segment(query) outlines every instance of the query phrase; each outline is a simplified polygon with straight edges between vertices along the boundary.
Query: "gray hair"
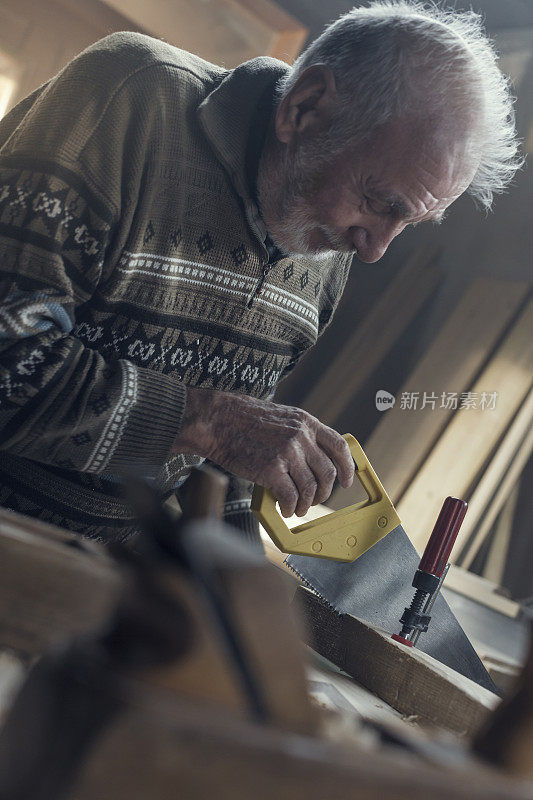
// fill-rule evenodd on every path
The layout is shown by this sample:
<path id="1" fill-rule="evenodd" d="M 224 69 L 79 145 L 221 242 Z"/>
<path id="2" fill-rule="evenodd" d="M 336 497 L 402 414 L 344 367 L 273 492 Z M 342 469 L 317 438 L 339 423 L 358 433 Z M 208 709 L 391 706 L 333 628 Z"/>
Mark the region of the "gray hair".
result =
<path id="1" fill-rule="evenodd" d="M 376 0 L 367 7 L 355 8 L 330 25 L 298 58 L 279 87 L 283 96 L 290 90 L 305 69 L 315 64 L 327 64 L 334 74 L 339 102 L 329 130 L 329 145 L 340 149 L 348 143 L 367 140 L 380 127 L 391 119 L 425 115 L 440 121 L 460 112 L 471 117 L 471 126 L 476 128 L 476 151 L 480 165 L 467 191 L 485 208 L 490 209 L 494 194 L 506 188 L 523 162 L 516 135 L 513 102 L 508 79 L 500 72 L 494 47 L 484 32 L 481 17 L 473 11 L 463 12 L 443 8 L 432 2 Z"/>

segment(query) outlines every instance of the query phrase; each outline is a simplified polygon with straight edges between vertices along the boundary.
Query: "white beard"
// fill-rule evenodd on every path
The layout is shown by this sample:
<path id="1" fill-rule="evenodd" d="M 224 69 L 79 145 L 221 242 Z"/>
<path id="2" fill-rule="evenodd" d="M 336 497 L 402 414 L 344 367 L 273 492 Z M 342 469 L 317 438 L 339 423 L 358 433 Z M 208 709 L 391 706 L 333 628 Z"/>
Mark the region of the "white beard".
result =
<path id="1" fill-rule="evenodd" d="M 336 231 L 329 226 L 319 223 L 315 217 L 311 205 L 313 197 L 320 185 L 324 168 L 329 164 L 330 156 L 326 159 L 322 153 L 308 152 L 301 146 L 298 153 L 293 155 L 286 150 L 273 154 L 270 149 L 261 160 L 258 178 L 258 191 L 260 208 L 270 236 L 279 249 L 291 256 L 303 255 L 317 262 L 324 262 L 340 251 L 345 252 L 356 252 L 355 249 L 348 251 L 345 243 Z M 323 245 L 318 248 L 311 244 L 311 235 L 318 230 L 323 233 L 331 246 Z"/>

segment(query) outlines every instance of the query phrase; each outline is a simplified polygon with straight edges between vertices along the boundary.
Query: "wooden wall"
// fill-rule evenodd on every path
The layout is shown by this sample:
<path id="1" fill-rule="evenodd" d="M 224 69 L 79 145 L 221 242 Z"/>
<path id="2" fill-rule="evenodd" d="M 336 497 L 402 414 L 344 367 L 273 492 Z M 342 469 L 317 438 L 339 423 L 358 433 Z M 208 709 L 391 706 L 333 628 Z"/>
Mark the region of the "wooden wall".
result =
<path id="1" fill-rule="evenodd" d="M 107 0 L 4 0 L 0 0 L 0 75 L 14 80 L 15 88 L 10 98 L 8 108 L 53 75 L 78 53 L 98 39 L 114 31 L 135 30 L 159 37 L 217 63 L 230 67 L 259 55 L 269 55 L 291 61 L 297 56 L 307 36 L 307 28 L 271 0 L 195 0 Z M 0 104 L 2 100 L 2 85 L 0 85 Z"/>
<path id="2" fill-rule="evenodd" d="M 131 29 L 131 23 L 128 19 L 97 0 L 4 0 L 0 0 L 0 54 L 9 59 L 16 82 L 16 87 L 10 105 L 15 103 L 53 75 L 78 53 L 95 41 L 111 32 Z"/>
<path id="3" fill-rule="evenodd" d="M 106 0 L 107 4 L 122 13 L 126 13 L 134 23 L 142 26 L 154 34 L 163 38 L 206 59 L 230 68 L 258 55 L 268 55 L 292 62 L 299 52 L 308 35 L 307 28 L 273 0 L 168 0 Z"/>

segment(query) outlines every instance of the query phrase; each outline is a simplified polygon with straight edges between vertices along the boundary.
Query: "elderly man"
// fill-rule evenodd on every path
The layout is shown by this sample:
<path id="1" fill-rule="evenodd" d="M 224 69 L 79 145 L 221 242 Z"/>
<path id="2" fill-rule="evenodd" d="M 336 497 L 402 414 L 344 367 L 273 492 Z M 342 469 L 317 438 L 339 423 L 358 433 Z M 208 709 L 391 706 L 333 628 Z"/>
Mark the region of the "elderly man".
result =
<path id="1" fill-rule="evenodd" d="M 342 436 L 301 410 L 273 403 L 275 386 L 326 328 L 341 296 L 353 256 L 370 263 L 380 258 L 393 238 L 408 225 L 441 219 L 452 202 L 467 190 L 487 208 L 494 193 L 508 184 L 518 164 L 510 96 L 477 18 L 404 2 L 380 3 L 352 11 L 329 27 L 292 66 L 260 57 L 228 71 L 160 41 L 132 33 L 114 34 L 93 45 L 11 111 L 0 124 L 0 261 L 2 296 L 0 504 L 102 540 L 128 538 L 136 526 L 121 496 L 121 477 L 131 470 L 152 478 L 166 495 L 186 479 L 190 467 L 207 459 L 233 475 L 226 516 L 254 538 L 249 503 L 250 481 L 272 488 L 285 515 L 305 513 L 311 504 L 328 500 L 335 478 L 345 487 L 353 480 L 353 465 Z"/>

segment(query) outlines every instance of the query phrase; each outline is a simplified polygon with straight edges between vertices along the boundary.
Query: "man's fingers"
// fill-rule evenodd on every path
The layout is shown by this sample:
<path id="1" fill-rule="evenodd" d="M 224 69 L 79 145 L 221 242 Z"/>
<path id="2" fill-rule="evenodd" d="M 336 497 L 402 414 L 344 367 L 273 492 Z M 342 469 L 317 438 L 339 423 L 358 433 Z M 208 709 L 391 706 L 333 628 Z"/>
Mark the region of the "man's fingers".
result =
<path id="1" fill-rule="evenodd" d="M 342 436 L 332 429 L 324 425 L 320 424 L 316 434 L 316 441 L 322 448 L 333 462 L 335 466 L 338 480 L 343 488 L 348 488 L 352 484 L 355 472 L 355 465 L 348 445 L 346 441 Z"/>
<path id="2" fill-rule="evenodd" d="M 295 513 L 299 516 L 303 516 L 309 509 L 312 504 L 318 488 L 318 482 L 313 472 L 308 465 L 303 459 L 299 459 L 290 465 L 290 475 L 295 484 L 298 491 L 298 501 L 296 505 Z"/>
<path id="3" fill-rule="evenodd" d="M 271 489 L 279 503 L 281 512 L 285 518 L 293 514 L 304 515 L 313 503 L 325 502 L 330 495 L 336 476 L 342 486 L 350 486 L 354 476 L 354 467 L 347 443 L 337 432 L 321 423 L 314 417 L 301 409 L 230 393 L 207 390 L 205 397 L 196 386 L 201 414 L 197 414 L 199 418 L 212 420 L 210 440 L 205 454 L 213 461 L 236 475 L 252 480 Z M 195 439 L 191 434 L 189 443 L 181 441 L 181 446 L 193 447 Z M 186 448 L 183 452 L 197 452 Z"/>
<path id="4" fill-rule="evenodd" d="M 294 482 L 289 474 L 285 472 L 280 474 L 272 484 L 271 489 L 279 504 L 281 512 L 284 517 L 291 517 L 295 512 L 299 497 L 299 493 Z"/>
<path id="5" fill-rule="evenodd" d="M 311 505 L 325 502 L 329 497 L 331 493 L 337 473 L 334 463 L 318 445 L 314 445 L 312 449 L 307 454 L 307 462 L 315 477 L 317 484 L 317 489 Z"/>

